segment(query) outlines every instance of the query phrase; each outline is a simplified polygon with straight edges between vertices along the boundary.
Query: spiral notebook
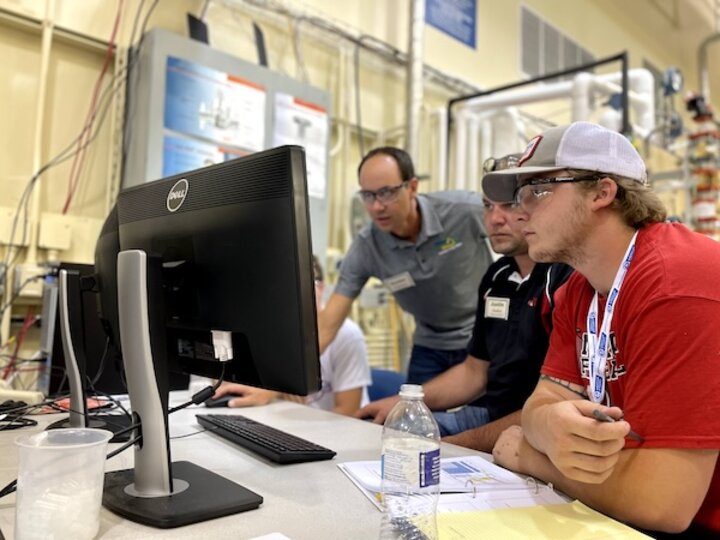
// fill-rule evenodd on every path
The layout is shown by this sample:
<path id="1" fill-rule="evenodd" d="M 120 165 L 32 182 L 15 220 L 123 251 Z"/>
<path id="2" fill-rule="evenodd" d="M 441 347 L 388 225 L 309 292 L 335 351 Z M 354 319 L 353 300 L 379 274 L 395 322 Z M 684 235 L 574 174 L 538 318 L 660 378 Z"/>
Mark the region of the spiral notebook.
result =
<path id="1" fill-rule="evenodd" d="M 454 458 L 442 458 L 440 462 L 440 499 L 438 505 L 438 512 L 450 512 L 522 507 L 538 505 L 565 503 L 565 499 L 553 491 L 552 487 L 537 482 L 532 478 L 526 479 L 496 465 L 480 456 L 467 456 Z M 382 510 L 380 491 L 381 487 L 381 470 L 380 461 L 358 461 L 338 464 L 338 466 L 348 477 L 373 503 L 377 507 Z"/>

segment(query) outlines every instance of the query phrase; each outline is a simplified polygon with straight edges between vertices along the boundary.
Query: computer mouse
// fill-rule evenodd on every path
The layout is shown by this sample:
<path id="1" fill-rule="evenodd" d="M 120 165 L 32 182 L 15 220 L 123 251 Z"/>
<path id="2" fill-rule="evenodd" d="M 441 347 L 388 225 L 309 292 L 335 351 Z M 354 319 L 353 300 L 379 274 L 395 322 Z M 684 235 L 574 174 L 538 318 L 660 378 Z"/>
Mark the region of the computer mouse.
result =
<path id="1" fill-rule="evenodd" d="M 204 402 L 205 406 L 209 408 L 228 407 L 228 402 L 233 399 L 240 396 L 236 394 L 229 393 L 214 399 L 215 398 L 210 398 Z"/>

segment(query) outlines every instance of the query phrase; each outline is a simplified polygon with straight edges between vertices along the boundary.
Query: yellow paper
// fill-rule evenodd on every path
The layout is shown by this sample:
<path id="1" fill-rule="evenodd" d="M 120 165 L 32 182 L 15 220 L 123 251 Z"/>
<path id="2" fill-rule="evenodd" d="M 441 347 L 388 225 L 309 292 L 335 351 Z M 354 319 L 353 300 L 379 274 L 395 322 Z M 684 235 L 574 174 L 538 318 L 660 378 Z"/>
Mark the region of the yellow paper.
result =
<path id="1" fill-rule="evenodd" d="M 578 501 L 571 503 L 487 511 L 442 513 L 437 516 L 439 535 L 439 540 L 522 540 L 561 539 L 584 540 L 621 540 L 648 539 L 649 537 L 586 506 Z"/>

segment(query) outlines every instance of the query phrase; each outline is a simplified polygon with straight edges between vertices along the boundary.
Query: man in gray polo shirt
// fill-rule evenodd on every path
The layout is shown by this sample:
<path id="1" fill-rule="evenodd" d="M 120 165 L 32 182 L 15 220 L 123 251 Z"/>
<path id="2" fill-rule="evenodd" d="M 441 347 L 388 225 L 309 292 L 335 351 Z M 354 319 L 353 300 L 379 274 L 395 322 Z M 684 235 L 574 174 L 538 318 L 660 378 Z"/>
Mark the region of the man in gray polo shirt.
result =
<path id="1" fill-rule="evenodd" d="M 360 193 L 372 221 L 352 243 L 342 264 L 338 283 L 318 321 L 321 352 L 330 343 L 350 310 L 352 303 L 370 277 L 378 277 L 394 295 L 399 305 L 415 317 L 416 327 L 408 372 L 408 382 L 421 384 L 466 359 L 466 347 L 473 329 L 477 299 L 477 290 L 482 276 L 492 261 L 483 224 L 483 200 L 478 194 L 458 191 L 418 194 L 418 183 L 410 157 L 402 150 L 392 147 L 383 147 L 372 150 L 364 157 L 358 168 Z"/>

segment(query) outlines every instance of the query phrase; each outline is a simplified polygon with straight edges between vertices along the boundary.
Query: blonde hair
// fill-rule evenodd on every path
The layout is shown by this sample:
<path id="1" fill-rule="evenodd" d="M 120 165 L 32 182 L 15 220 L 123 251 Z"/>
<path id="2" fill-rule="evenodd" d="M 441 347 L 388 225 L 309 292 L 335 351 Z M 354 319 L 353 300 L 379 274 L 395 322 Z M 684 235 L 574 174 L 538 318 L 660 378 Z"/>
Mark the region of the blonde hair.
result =
<path id="1" fill-rule="evenodd" d="M 607 177 L 614 181 L 619 186 L 611 208 L 619 212 L 626 223 L 630 226 L 637 229 L 648 224 L 663 222 L 667 219 L 667 210 L 658 196 L 647 184 L 631 179 L 610 174 L 598 173 L 598 179 Z M 596 181 L 580 182 L 583 189 L 588 191 L 594 188 Z"/>

